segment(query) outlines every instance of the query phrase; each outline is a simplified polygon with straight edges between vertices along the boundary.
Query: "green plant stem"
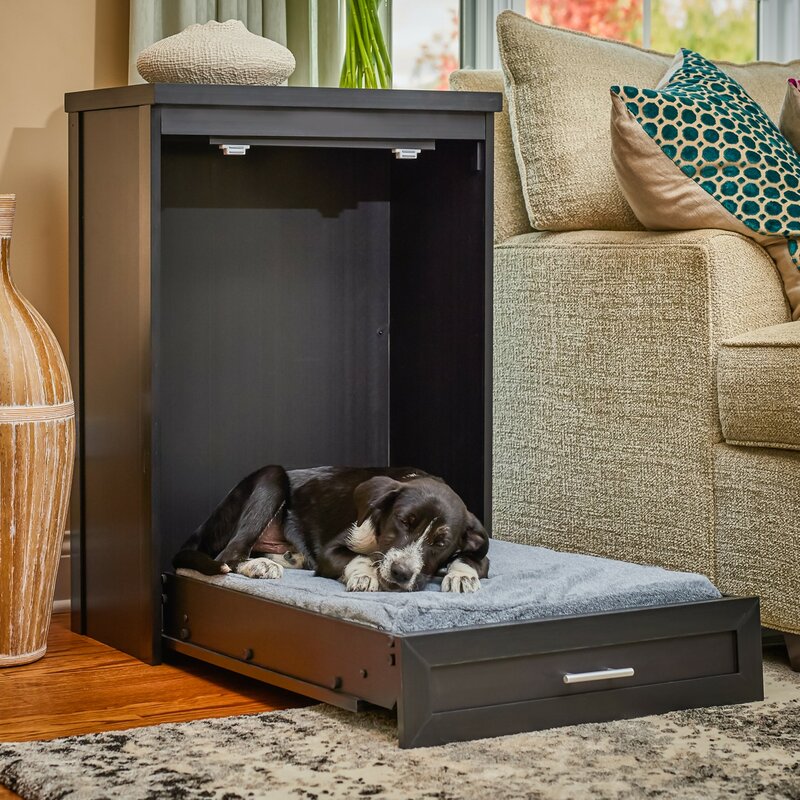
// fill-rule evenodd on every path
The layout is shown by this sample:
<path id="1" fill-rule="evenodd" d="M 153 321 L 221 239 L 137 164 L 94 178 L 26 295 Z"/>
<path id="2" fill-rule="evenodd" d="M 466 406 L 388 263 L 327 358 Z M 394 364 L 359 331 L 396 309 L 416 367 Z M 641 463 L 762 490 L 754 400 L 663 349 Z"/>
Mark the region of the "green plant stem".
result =
<path id="1" fill-rule="evenodd" d="M 381 88 L 387 88 L 386 74 L 384 70 L 379 51 L 376 46 L 377 42 L 370 12 L 370 8 L 374 6 L 372 0 L 358 0 L 359 6 L 361 10 L 362 19 L 370 44 L 370 53 L 378 72 L 378 76 Z"/>
<path id="2" fill-rule="evenodd" d="M 358 17 L 356 10 L 355 0 L 349 0 L 349 4 L 351 11 L 353 28 L 356 40 L 361 57 L 361 63 L 360 65 L 363 70 L 365 81 L 368 88 L 377 88 L 374 73 L 371 68 L 371 66 L 358 22 Z"/>
<path id="3" fill-rule="evenodd" d="M 392 69 L 391 60 L 389 56 L 378 15 L 378 7 L 381 0 L 375 0 L 374 4 L 371 2 L 369 3 L 372 22 L 379 53 L 384 65 L 385 71 L 390 80 L 392 76 Z"/>

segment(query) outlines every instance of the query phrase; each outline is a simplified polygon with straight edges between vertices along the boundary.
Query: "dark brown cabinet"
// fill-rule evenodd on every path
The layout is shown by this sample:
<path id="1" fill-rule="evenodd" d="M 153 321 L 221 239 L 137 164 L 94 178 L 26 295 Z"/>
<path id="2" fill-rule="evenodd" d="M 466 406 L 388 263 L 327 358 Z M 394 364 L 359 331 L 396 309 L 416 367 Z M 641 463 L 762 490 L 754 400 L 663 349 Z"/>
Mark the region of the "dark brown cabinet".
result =
<path id="1" fill-rule="evenodd" d="M 72 367 L 79 414 L 78 464 L 73 504 L 74 628 L 152 663 L 160 659 L 162 572 L 184 539 L 241 477 L 267 462 L 293 467 L 327 464 L 418 466 L 445 477 L 486 525 L 490 524 L 491 431 L 492 129 L 501 98 L 493 94 L 206 86 L 154 85 L 67 94 L 70 129 Z"/>

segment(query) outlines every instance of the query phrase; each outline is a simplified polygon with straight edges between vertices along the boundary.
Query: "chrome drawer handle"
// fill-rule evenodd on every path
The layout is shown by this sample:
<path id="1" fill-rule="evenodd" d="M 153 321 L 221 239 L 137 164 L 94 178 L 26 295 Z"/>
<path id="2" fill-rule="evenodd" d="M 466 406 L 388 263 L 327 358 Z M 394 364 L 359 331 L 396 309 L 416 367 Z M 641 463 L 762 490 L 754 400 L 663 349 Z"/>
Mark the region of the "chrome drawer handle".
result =
<path id="1" fill-rule="evenodd" d="M 622 678 L 633 677 L 635 673 L 634 668 L 630 667 L 625 668 L 609 669 L 579 673 L 567 673 L 563 675 L 563 680 L 565 684 L 573 684 Z"/>

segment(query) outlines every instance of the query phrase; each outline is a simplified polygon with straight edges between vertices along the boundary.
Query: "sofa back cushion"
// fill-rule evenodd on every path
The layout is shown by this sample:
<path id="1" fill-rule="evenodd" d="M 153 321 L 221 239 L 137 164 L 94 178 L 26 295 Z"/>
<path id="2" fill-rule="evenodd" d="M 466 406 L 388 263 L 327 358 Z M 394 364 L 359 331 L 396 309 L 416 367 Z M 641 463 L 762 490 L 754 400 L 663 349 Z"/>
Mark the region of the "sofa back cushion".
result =
<path id="1" fill-rule="evenodd" d="M 529 233 L 531 229 L 520 180 L 512 138 L 508 110 L 508 104 L 504 95 L 503 102 L 503 110 L 495 114 L 494 131 L 494 240 L 497 244 L 517 234 Z M 504 85 L 502 72 L 498 70 L 458 70 L 450 74 L 450 89 L 458 91 L 471 91 L 504 92 Z"/>
<path id="2" fill-rule="evenodd" d="M 535 23 L 512 12 L 504 12 L 497 17 L 498 40 L 504 75 L 512 136 L 524 199 L 532 227 L 542 230 L 641 230 L 642 226 L 627 203 L 618 184 L 611 158 L 609 86 L 616 84 L 655 88 L 674 57 L 625 44 Z M 779 116 L 787 79 L 800 73 L 800 62 L 779 65 L 767 61 L 738 66 L 718 61 L 722 69 L 742 85 L 775 122 Z"/>

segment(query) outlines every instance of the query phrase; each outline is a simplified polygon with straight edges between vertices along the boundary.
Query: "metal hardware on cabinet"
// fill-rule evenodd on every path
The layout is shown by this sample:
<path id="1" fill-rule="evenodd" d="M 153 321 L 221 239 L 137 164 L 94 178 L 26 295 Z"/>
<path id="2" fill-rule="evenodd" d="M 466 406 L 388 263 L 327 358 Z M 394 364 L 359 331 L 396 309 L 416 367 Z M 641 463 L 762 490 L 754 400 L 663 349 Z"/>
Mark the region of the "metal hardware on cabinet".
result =
<path id="1" fill-rule="evenodd" d="M 250 145 L 248 144 L 223 143 L 219 145 L 220 148 L 226 156 L 241 156 L 246 154 L 250 147 Z"/>
<path id="2" fill-rule="evenodd" d="M 566 684 L 573 684 L 624 678 L 633 677 L 635 673 L 634 668 L 630 667 L 624 668 L 608 669 L 578 673 L 567 673 L 563 675 L 563 682 Z"/>
<path id="3" fill-rule="evenodd" d="M 421 152 L 421 149 L 403 148 L 393 148 L 392 151 L 397 159 L 416 159 Z"/>

